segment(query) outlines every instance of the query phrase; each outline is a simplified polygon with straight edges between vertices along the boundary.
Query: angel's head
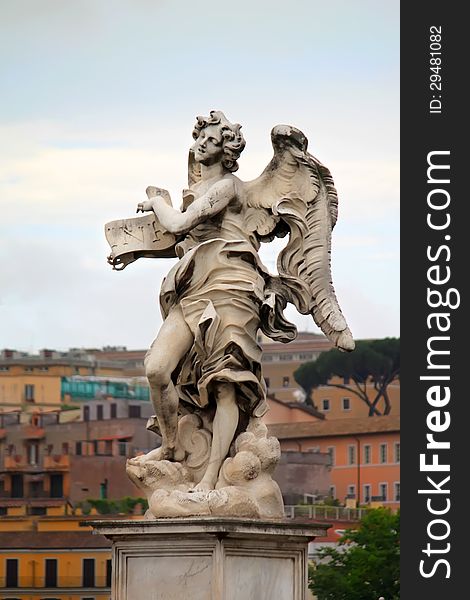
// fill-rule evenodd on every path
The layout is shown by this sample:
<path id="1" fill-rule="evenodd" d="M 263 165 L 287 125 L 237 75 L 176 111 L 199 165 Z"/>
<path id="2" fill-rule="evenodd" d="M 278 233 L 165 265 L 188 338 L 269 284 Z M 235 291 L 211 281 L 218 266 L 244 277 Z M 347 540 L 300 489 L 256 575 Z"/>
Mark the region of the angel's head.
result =
<path id="1" fill-rule="evenodd" d="M 245 141 L 241 131 L 241 125 L 230 123 L 221 111 L 211 111 L 209 117 L 203 117 L 199 116 L 193 130 L 193 138 L 196 140 L 191 149 L 194 155 L 195 160 L 203 164 L 213 164 L 220 161 L 227 170 L 234 173 L 238 168 L 238 159 L 245 146 Z"/>

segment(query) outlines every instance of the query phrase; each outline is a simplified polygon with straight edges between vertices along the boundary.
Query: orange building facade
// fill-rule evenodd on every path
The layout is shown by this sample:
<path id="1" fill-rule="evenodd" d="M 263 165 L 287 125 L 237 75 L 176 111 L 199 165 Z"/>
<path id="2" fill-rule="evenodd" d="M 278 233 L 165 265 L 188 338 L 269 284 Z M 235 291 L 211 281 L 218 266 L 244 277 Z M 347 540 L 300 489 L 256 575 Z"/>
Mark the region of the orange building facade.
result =
<path id="1" fill-rule="evenodd" d="M 317 410 L 324 415 L 326 419 L 340 419 L 364 417 L 368 417 L 369 411 L 367 404 L 352 391 L 331 386 L 320 386 L 313 391 L 311 397 Z M 396 381 L 388 386 L 387 390 L 391 407 L 390 415 L 400 415 L 400 382 Z M 376 393 L 372 385 L 368 385 L 367 390 L 368 398 L 372 401 L 375 399 Z M 377 403 L 377 408 L 382 416 L 385 410 L 385 404 L 383 398 Z M 344 384 L 338 378 L 334 378 L 330 381 L 333 383 Z M 350 387 L 355 386 L 352 381 Z"/>
<path id="2" fill-rule="evenodd" d="M 400 433 L 399 416 L 388 416 L 299 423 L 289 423 L 269 425 L 270 434 L 275 435 L 280 441 L 282 450 L 298 451 L 303 452 L 314 451 L 331 454 L 331 496 L 347 504 L 379 504 L 395 509 L 400 505 Z"/>

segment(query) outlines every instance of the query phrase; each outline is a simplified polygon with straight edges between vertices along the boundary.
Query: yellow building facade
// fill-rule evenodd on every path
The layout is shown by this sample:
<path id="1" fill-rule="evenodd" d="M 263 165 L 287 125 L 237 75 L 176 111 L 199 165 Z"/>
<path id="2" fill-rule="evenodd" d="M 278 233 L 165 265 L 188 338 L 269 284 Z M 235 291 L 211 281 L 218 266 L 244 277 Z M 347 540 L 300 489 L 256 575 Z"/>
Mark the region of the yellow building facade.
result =
<path id="1" fill-rule="evenodd" d="M 86 518 L 75 516 L 55 515 L 49 509 L 47 516 L 40 517 L 17 515 L 10 508 L 8 514 L 0 519 L 0 600 L 87 600 L 110 599 L 111 579 L 111 543 L 102 536 L 92 534 L 91 527 L 86 527 Z M 85 523 L 85 527 L 80 526 L 81 522 Z"/>
<path id="2" fill-rule="evenodd" d="M 69 400 L 62 393 L 62 378 L 78 376 L 85 377 L 121 377 L 124 369 L 122 364 L 99 360 L 90 355 L 78 356 L 68 353 L 59 353 L 52 351 L 42 351 L 37 355 L 29 355 L 12 351 L 2 350 L 0 358 L 0 412 L 6 412 L 20 409 L 29 411 L 35 407 L 44 410 L 57 409 Z"/>

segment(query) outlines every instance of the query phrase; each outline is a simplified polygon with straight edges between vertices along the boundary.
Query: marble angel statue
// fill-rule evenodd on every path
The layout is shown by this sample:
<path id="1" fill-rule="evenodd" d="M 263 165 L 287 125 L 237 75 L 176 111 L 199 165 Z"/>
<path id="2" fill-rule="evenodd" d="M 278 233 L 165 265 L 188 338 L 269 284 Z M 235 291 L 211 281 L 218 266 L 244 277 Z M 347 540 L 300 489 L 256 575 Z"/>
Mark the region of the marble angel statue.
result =
<path id="1" fill-rule="evenodd" d="M 145 367 L 155 411 L 155 426 L 161 434 L 163 444 L 145 459 L 155 466 L 158 481 L 166 478 L 176 462 L 182 466 L 165 493 L 177 488 L 188 503 L 199 492 L 207 496 L 213 490 L 226 490 L 250 479 L 252 473 L 263 474 L 263 457 L 280 454 L 277 440 L 267 437 L 261 418 L 267 409 L 265 385 L 261 365 L 261 348 L 257 340 L 259 330 L 275 341 L 288 342 L 296 337 L 296 328 L 282 315 L 287 303 L 292 303 L 302 315 L 310 314 L 327 337 L 340 349 L 350 352 L 354 347 L 354 341 L 338 304 L 331 280 L 330 257 L 331 232 L 337 219 L 337 194 L 329 170 L 307 152 L 307 139 L 299 129 L 284 125 L 275 126 L 271 134 L 274 156 L 262 174 L 254 181 L 244 182 L 234 175 L 245 144 L 240 125 L 230 123 L 221 111 L 212 111 L 209 117 L 198 117 L 193 132 L 194 143 L 189 151 L 189 189 L 184 190 L 181 211 L 173 208 L 167 190 L 147 187 L 147 199 L 137 205 L 137 212 L 152 213 L 161 228 L 174 236 L 173 250 L 179 260 L 163 281 L 160 297 L 163 324 L 145 359 Z M 267 272 L 258 255 L 260 244 L 285 235 L 290 236 L 277 261 L 278 275 Z M 205 432 L 205 456 L 192 464 L 188 436 L 194 441 L 196 432 Z M 144 458 L 129 460 L 128 472 L 135 482 L 145 487 Z M 198 426 L 189 434 L 181 434 L 184 422 L 198 415 Z M 158 509 L 154 501 L 150 511 L 157 516 L 173 516 L 172 511 Z M 261 509 L 255 516 L 277 513 Z M 207 514 L 219 514 L 213 507 Z"/>

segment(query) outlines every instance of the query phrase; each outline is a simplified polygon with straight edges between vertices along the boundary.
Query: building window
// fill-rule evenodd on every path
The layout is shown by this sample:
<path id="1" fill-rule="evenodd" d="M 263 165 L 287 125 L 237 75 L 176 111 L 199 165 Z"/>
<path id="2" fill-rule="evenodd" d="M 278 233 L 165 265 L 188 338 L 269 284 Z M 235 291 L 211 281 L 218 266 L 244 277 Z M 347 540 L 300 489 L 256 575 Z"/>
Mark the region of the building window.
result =
<path id="1" fill-rule="evenodd" d="M 329 411 L 330 409 L 330 400 L 328 399 L 323 399 L 322 402 L 322 410 L 325 411 Z"/>
<path id="2" fill-rule="evenodd" d="M 11 498 L 24 498 L 24 491 L 23 474 L 16 473 L 11 475 Z"/>
<path id="3" fill-rule="evenodd" d="M 103 405 L 96 405 L 96 416 L 97 420 L 103 420 Z"/>
<path id="4" fill-rule="evenodd" d="M 331 466 L 334 466 L 335 464 L 335 447 L 328 447 L 327 450 L 328 455 L 329 453 L 330 458 L 330 462 Z"/>
<path id="5" fill-rule="evenodd" d="M 342 409 L 345 411 L 349 411 L 350 409 L 350 398 L 346 397 L 342 399 Z"/>
<path id="6" fill-rule="evenodd" d="M 68 455 L 69 453 L 69 442 L 63 442 L 62 445 L 62 454 L 64 455 Z"/>
<path id="7" fill-rule="evenodd" d="M 117 405 L 116 403 L 112 403 L 110 406 L 110 418 L 113 419 L 117 418 Z"/>
<path id="8" fill-rule="evenodd" d="M 95 559 L 83 559 L 82 570 L 82 587 L 90 588 L 95 586 Z"/>
<path id="9" fill-rule="evenodd" d="M 363 488 L 364 500 L 365 503 L 369 503 L 371 499 L 371 485 L 369 484 L 364 484 Z"/>
<path id="10" fill-rule="evenodd" d="M 347 490 L 347 495 L 350 496 L 355 496 L 356 491 L 355 486 L 354 484 L 350 484 L 352 485 L 348 485 Z"/>
<path id="11" fill-rule="evenodd" d="M 129 418 L 141 418 L 141 409 L 140 405 L 129 405 L 128 409 L 129 413 Z"/>
<path id="12" fill-rule="evenodd" d="M 81 441 L 77 441 L 75 444 L 75 453 L 77 456 L 81 456 L 82 454 L 82 443 Z"/>
<path id="13" fill-rule="evenodd" d="M 356 447 L 353 445 L 349 445 L 348 448 L 348 464 L 350 465 L 354 465 L 356 462 Z"/>
<path id="14" fill-rule="evenodd" d="M 63 474 L 50 474 L 50 498 L 63 498 Z"/>
<path id="15" fill-rule="evenodd" d="M 25 401 L 28 402 L 34 402 L 35 400 L 35 388 L 34 384 L 25 384 L 24 393 Z"/>
<path id="16" fill-rule="evenodd" d="M 394 462 L 396 463 L 400 463 L 400 442 L 396 442 L 394 446 Z"/>
<path id="17" fill-rule="evenodd" d="M 43 481 L 30 481 L 29 484 L 29 494 L 31 498 L 39 498 L 44 496 Z"/>
<path id="18" fill-rule="evenodd" d="M 111 587 L 112 572 L 112 561 L 111 559 L 107 559 L 106 564 L 106 585 L 107 587 Z"/>
<path id="19" fill-rule="evenodd" d="M 47 511 L 46 507 L 31 506 L 29 510 L 29 514 L 37 516 L 43 516 L 47 515 Z"/>
<path id="20" fill-rule="evenodd" d="M 388 487 L 387 483 L 380 483 L 379 486 L 379 494 L 383 502 L 387 501 L 388 493 L 387 487 Z"/>
<path id="21" fill-rule="evenodd" d="M 370 464 L 371 462 L 371 446 L 369 445 L 364 445 L 364 464 Z"/>
<path id="22" fill-rule="evenodd" d="M 112 456 L 113 452 L 113 440 L 105 439 L 99 440 L 94 440 L 93 445 L 93 450 L 95 455 L 100 456 Z"/>
<path id="23" fill-rule="evenodd" d="M 290 378 L 288 376 L 284 376 L 283 379 L 282 386 L 285 388 L 289 387 L 290 383 Z"/>
<path id="24" fill-rule="evenodd" d="M 32 442 L 27 445 L 27 449 L 28 463 L 33 466 L 37 465 L 38 464 L 39 454 L 39 444 L 36 442 Z"/>
<path id="25" fill-rule="evenodd" d="M 86 423 L 87 422 L 90 420 L 90 407 L 88 406 L 84 406 L 83 409 L 83 419 Z"/>
<path id="26" fill-rule="evenodd" d="M 400 502 L 400 482 L 395 482 L 394 485 L 394 501 L 396 502 Z"/>
<path id="27" fill-rule="evenodd" d="M 18 559 L 6 559 L 6 579 L 5 586 L 8 588 L 18 588 Z"/>
<path id="28" fill-rule="evenodd" d="M 387 444 L 380 444 L 380 463 L 383 464 L 387 463 Z"/>
<path id="29" fill-rule="evenodd" d="M 119 440 L 118 443 L 118 455 L 121 456 L 127 456 L 127 440 Z"/>
<path id="30" fill-rule="evenodd" d="M 50 588 L 57 587 L 57 559 L 45 559 L 45 587 Z"/>

